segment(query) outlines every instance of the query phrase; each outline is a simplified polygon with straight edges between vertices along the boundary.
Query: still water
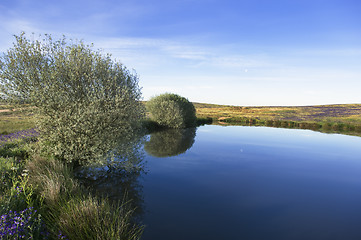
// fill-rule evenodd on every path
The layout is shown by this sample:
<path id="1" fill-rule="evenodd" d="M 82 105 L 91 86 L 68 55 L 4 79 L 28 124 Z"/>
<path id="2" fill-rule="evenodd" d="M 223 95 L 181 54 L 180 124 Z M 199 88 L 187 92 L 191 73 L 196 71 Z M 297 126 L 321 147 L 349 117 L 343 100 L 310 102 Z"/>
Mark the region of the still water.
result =
<path id="1" fill-rule="evenodd" d="M 306 130 L 284 129 L 260 127 L 226 127 L 209 125 L 193 129 L 155 133 L 149 136 L 144 146 L 145 151 L 144 164 L 145 172 L 139 176 L 137 185 L 141 186 L 142 210 L 141 218 L 146 227 L 142 240 L 213 240 L 231 239 L 262 240 L 275 239 L 279 240 L 314 239 L 320 240 L 327 239 L 361 239 L 361 137 L 333 134 L 327 134 Z"/>

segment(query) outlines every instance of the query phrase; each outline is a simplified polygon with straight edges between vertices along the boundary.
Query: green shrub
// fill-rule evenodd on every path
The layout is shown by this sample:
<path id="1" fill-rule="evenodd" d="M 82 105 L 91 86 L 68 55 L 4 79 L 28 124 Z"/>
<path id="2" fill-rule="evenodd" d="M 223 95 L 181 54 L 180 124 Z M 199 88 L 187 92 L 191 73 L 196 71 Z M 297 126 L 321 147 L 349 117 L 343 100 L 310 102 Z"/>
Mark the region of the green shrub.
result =
<path id="1" fill-rule="evenodd" d="M 361 125 L 356 125 L 355 128 L 356 133 L 357 132 L 361 132 Z"/>
<path id="2" fill-rule="evenodd" d="M 151 119 L 156 122 L 160 125 L 164 127 L 171 128 L 184 128 L 191 127 L 195 126 L 196 122 L 196 112 L 195 108 L 192 103 L 187 100 L 187 99 L 176 94 L 166 93 L 152 98 L 147 104 L 147 108 L 151 115 Z"/>
<path id="3" fill-rule="evenodd" d="M 25 159 L 28 155 L 28 154 L 25 148 L 19 145 L 22 143 L 18 143 L 14 141 L 15 142 L 7 143 L 3 144 L 5 145 L 0 146 L 0 157 L 14 157 L 20 159 Z"/>
<path id="4" fill-rule="evenodd" d="M 140 100 L 141 94 L 138 84 L 138 78 L 136 74 L 129 71 L 121 63 L 113 62 L 110 55 L 104 55 L 97 51 L 93 51 L 90 45 L 85 45 L 82 41 L 67 43 L 66 38 L 55 41 L 48 35 L 42 40 L 29 41 L 24 34 L 17 36 L 13 48 L 9 49 L 0 59 L 0 79 L 1 97 L 14 104 L 19 103 L 29 103 L 35 106 L 39 115 L 37 124 L 40 132 L 39 143 L 41 147 L 51 148 L 53 153 L 58 157 L 68 162 L 74 162 L 82 164 L 99 160 L 110 150 L 119 138 L 127 138 L 139 125 L 140 120 L 145 116 Z"/>

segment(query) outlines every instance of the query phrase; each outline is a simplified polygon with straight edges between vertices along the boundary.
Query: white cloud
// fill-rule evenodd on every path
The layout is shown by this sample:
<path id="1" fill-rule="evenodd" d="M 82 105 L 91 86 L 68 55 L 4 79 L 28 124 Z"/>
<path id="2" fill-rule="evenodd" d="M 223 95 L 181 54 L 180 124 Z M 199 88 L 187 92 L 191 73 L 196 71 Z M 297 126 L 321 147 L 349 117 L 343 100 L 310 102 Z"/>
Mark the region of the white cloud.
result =
<path id="1" fill-rule="evenodd" d="M 303 56 L 307 55 L 310 56 L 310 55 L 315 56 L 337 56 L 341 57 L 356 56 L 361 56 L 361 48 L 335 48 L 331 49 L 306 49 L 293 51 L 295 52 L 295 54 Z"/>
<path id="2" fill-rule="evenodd" d="M 30 21 L 25 20 L 21 19 L 13 19 L 4 17 L 0 17 L 0 52 L 4 52 L 5 51 L 12 46 L 12 44 L 15 40 L 13 36 L 14 35 L 18 35 L 22 32 L 33 33 L 40 32 L 40 29 L 38 28 Z"/>
<path id="3" fill-rule="evenodd" d="M 214 72 L 218 70 L 220 74 L 236 72 L 238 73 L 248 71 L 253 68 L 278 68 L 275 64 L 270 61 L 266 55 L 248 55 L 219 53 L 223 49 L 213 49 L 188 42 L 182 42 L 166 39 L 142 38 L 96 38 L 88 37 L 94 39 L 95 47 L 104 49 L 104 51 L 112 53 L 114 57 L 138 70 L 144 71 L 148 74 L 155 74 L 152 72 L 159 72 L 160 68 L 163 72 L 176 71 L 179 73 L 174 73 L 175 76 L 179 74 L 184 75 L 187 70 L 189 74 L 202 75 L 207 71 L 211 71 L 210 75 L 214 74 Z"/>
<path id="4" fill-rule="evenodd" d="M 220 55 L 216 57 L 211 58 L 209 63 L 215 67 L 228 68 L 238 68 L 236 69 L 242 68 L 242 70 L 246 68 L 262 68 L 275 66 L 275 64 L 271 63 L 265 56 L 253 55 Z"/>
<path id="5" fill-rule="evenodd" d="M 207 60 L 210 56 L 211 54 L 207 51 L 206 50 L 199 47 L 178 43 L 176 43 L 172 42 L 174 43 L 169 43 L 163 46 L 162 45 L 162 50 L 168 54 L 170 56 L 174 58 L 184 59 L 191 60 L 203 61 Z"/>

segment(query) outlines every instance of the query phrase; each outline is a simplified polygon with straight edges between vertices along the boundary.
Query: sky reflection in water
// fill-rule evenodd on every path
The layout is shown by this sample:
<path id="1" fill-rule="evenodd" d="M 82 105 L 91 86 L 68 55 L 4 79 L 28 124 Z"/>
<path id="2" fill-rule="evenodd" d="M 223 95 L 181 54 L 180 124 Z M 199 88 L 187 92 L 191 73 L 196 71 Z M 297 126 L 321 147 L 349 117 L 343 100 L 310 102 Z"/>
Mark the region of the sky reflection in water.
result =
<path id="1" fill-rule="evenodd" d="M 145 213 L 143 218 L 146 228 L 143 238 L 144 240 L 239 239 L 361 239 L 361 141 L 359 137 L 331 134 L 326 134 L 305 130 L 267 128 L 263 127 L 238 127 L 204 126 L 197 129 L 193 145 L 186 152 L 176 156 L 158 158 L 148 154 L 145 158 L 147 174 L 143 175 L 140 182 L 143 186 Z"/>

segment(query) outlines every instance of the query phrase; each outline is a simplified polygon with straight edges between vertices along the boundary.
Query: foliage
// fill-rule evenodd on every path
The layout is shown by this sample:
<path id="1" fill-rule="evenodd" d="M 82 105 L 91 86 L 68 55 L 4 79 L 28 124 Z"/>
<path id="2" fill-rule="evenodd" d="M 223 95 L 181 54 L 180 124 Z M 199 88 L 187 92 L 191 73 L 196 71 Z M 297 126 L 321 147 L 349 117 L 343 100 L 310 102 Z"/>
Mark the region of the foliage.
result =
<path id="1" fill-rule="evenodd" d="M 1 95 L 7 101 L 13 103 L 29 103 L 35 106 L 38 114 L 38 129 L 41 135 L 39 143 L 41 147 L 48 146 L 56 156 L 67 161 L 82 164 L 99 160 L 112 146 L 117 139 L 129 136 L 139 126 L 139 122 L 143 117 L 143 110 L 140 101 L 141 95 L 137 75 L 129 71 L 120 63 L 113 61 L 110 55 L 104 55 L 99 51 L 93 51 L 91 46 L 85 44 L 81 41 L 67 43 L 65 37 L 55 41 L 47 34 L 43 40 L 28 41 L 24 33 L 19 36 L 15 36 L 16 40 L 13 47 L 1 58 L 0 67 Z"/>
<path id="2" fill-rule="evenodd" d="M 161 126 L 156 122 L 148 118 L 149 119 L 145 119 L 142 121 L 143 129 L 144 129 L 146 134 L 150 134 L 150 133 L 158 131 L 163 129 L 163 127 Z"/>
<path id="3" fill-rule="evenodd" d="M 23 167 L 23 162 L 18 160 L 14 157 L 8 158 L 1 157 L 0 160 L 0 217 L 0 239 L 47 239 L 48 234 L 45 228 L 45 226 L 40 214 L 34 207 L 40 208 L 41 203 L 34 193 L 34 188 L 29 182 L 28 170 Z"/>
<path id="4" fill-rule="evenodd" d="M 37 210 L 35 210 L 31 207 L 23 210 L 19 212 L 10 210 L 9 212 L 0 216 L 0 239 L 43 239 L 47 239 L 48 233 L 45 228 L 42 222 L 41 215 L 37 213 Z"/>
<path id="5" fill-rule="evenodd" d="M 197 118 L 197 126 L 209 124 L 212 124 L 213 123 L 213 119 L 210 117 L 207 117 L 203 118 Z"/>
<path id="6" fill-rule="evenodd" d="M 187 100 L 187 99 L 176 94 L 166 93 L 152 98 L 147 104 L 147 108 L 151 115 L 151 119 L 158 123 L 160 125 L 164 127 L 173 128 L 184 128 L 191 127 L 195 126 L 196 122 L 196 111 L 192 103 Z"/>

